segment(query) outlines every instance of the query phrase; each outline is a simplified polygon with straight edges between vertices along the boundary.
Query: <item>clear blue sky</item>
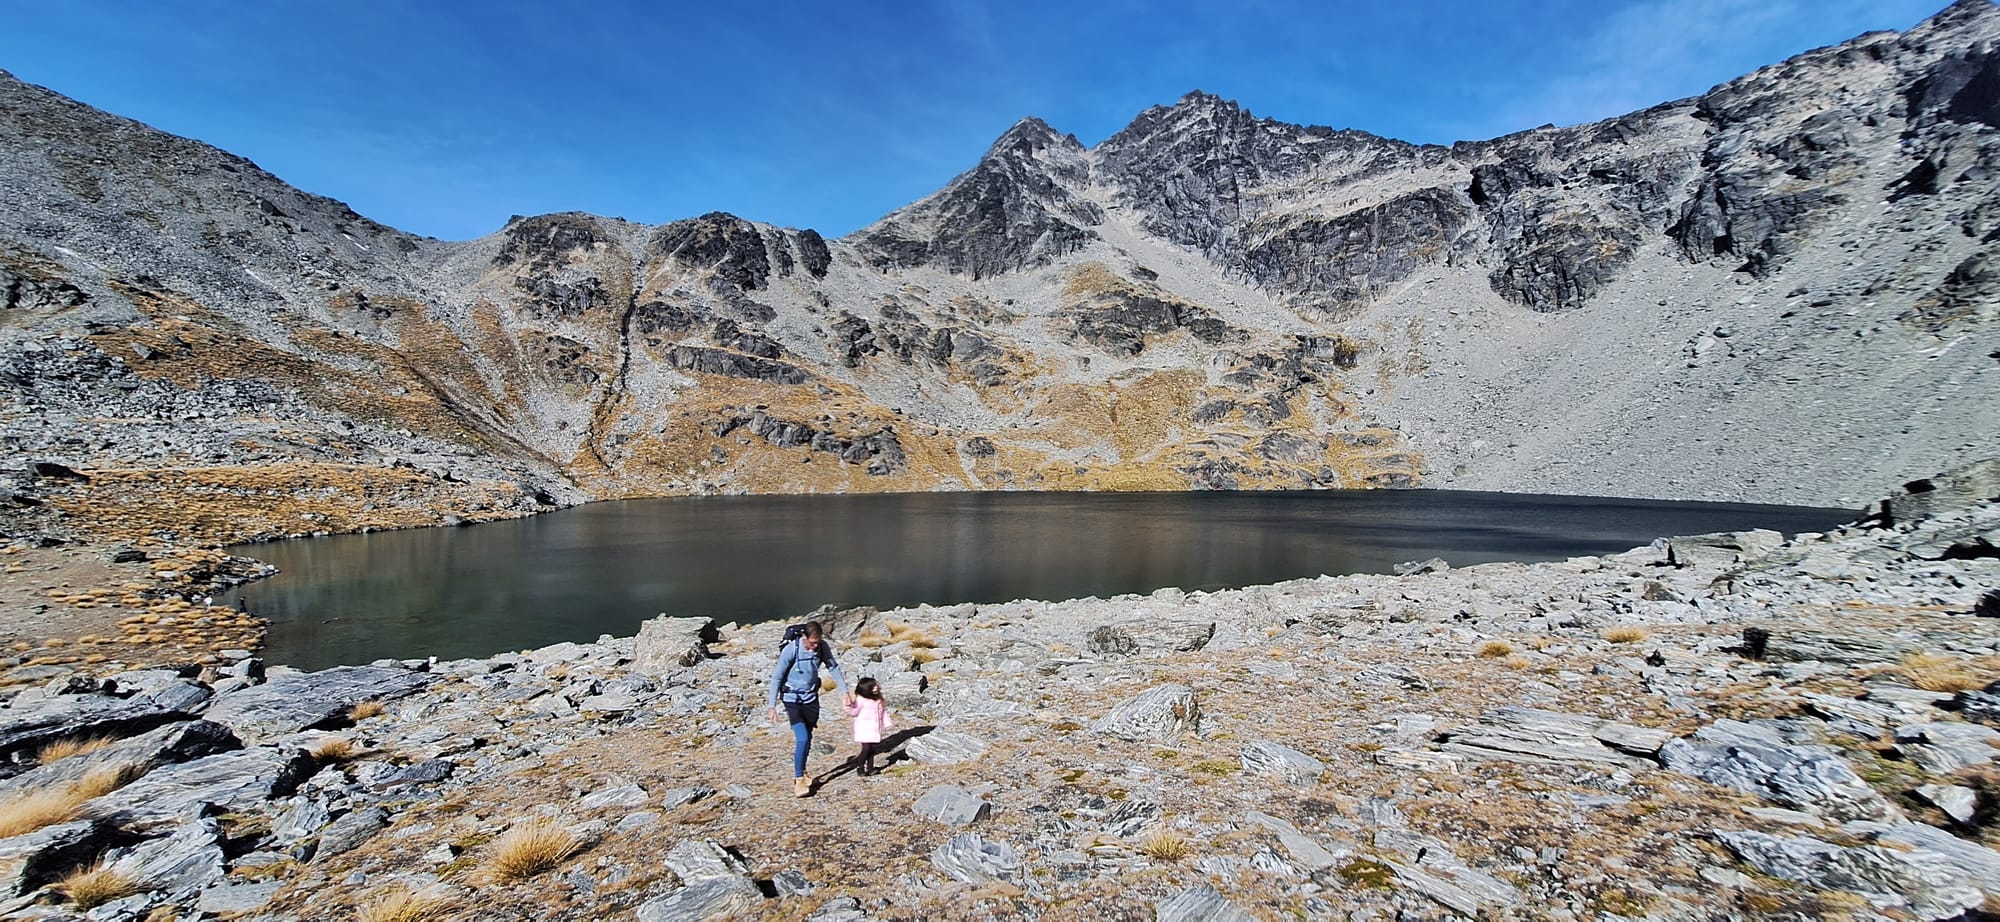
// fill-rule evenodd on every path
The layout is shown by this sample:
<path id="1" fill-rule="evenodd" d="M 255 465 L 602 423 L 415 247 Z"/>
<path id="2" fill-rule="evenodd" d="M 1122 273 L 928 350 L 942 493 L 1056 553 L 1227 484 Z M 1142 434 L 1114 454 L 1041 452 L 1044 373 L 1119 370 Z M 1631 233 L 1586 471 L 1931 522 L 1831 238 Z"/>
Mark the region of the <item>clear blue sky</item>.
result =
<path id="1" fill-rule="evenodd" d="M 1094 146 L 1146 108 L 1199 88 L 1237 101 L 1257 115 L 1433 143 L 1487 138 L 1541 124 L 1586 122 L 1695 94 L 1766 63 L 1875 29 L 1905 29 L 1945 6 L 1945 0 L 1389 0 L 1159 2 L 1002 0 L 704 3 L 360 0 L 0 0 L 0 68 L 95 106 L 242 154 L 299 188 L 345 201 L 367 216 L 411 232 L 461 240 L 497 231 L 510 215 L 579 210 L 657 224 L 714 210 L 840 236 L 937 189 L 966 168 L 1014 121 L 1032 114 Z"/>

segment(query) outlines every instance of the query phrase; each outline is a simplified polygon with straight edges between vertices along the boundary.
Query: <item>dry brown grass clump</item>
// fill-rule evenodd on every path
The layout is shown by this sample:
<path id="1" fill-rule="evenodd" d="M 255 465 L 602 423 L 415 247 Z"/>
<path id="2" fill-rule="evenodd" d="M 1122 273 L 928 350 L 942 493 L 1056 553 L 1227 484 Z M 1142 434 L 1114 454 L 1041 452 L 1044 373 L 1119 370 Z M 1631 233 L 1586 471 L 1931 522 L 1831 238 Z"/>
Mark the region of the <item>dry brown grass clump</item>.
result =
<path id="1" fill-rule="evenodd" d="M 1482 644 L 1476 651 L 1478 656 L 1488 658 L 1497 658 L 1506 657 L 1516 654 L 1516 649 L 1512 644 L 1501 640 L 1489 640 Z"/>
<path id="2" fill-rule="evenodd" d="M 422 922 L 442 918 L 451 907 L 451 900 L 444 895 L 423 891 L 400 890 L 383 894 L 359 905 L 357 916 L 358 922 Z"/>
<path id="3" fill-rule="evenodd" d="M 384 712 L 384 706 L 380 701 L 368 700 L 357 703 L 349 709 L 348 715 L 351 720 L 358 721 L 378 716 Z"/>
<path id="4" fill-rule="evenodd" d="M 54 889 L 61 893 L 77 908 L 87 910 L 117 899 L 137 893 L 139 889 L 136 881 L 124 874 L 96 864 L 68 875 L 54 885 Z"/>
<path id="5" fill-rule="evenodd" d="M 143 772 L 138 765 L 107 766 L 92 770 L 68 788 L 84 801 L 110 793 L 137 779 Z"/>
<path id="6" fill-rule="evenodd" d="M 1622 626 L 1609 629 L 1604 634 L 1604 639 L 1612 643 L 1635 643 L 1642 642 L 1650 638 L 1651 634 L 1647 628 L 1636 626 Z"/>
<path id="7" fill-rule="evenodd" d="M 312 748 L 309 754 L 320 764 L 341 763 L 353 760 L 360 754 L 360 749 L 350 740 L 340 737 L 332 737 L 321 741 Z"/>
<path id="8" fill-rule="evenodd" d="M 934 649 L 921 648 L 914 651 L 910 657 L 910 662 L 914 665 L 921 665 L 936 661 L 941 658 L 941 654 L 937 653 Z"/>
<path id="9" fill-rule="evenodd" d="M 0 838 L 20 835 L 73 819 L 86 799 L 69 787 L 43 789 L 25 793 L 0 804 Z"/>
<path id="10" fill-rule="evenodd" d="M 1192 855 L 1192 849 L 1186 838 L 1170 830 L 1157 830 L 1147 835 L 1139 844 L 1138 852 L 1159 861 L 1176 862 L 1184 859 Z"/>
<path id="11" fill-rule="evenodd" d="M 888 636 L 870 629 L 862 632 L 855 642 L 860 646 L 870 648 L 883 646 L 891 642 Z"/>
<path id="12" fill-rule="evenodd" d="M 35 760 L 38 765 L 46 765 L 63 759 L 98 751 L 116 742 L 116 738 L 108 736 L 93 736 L 77 738 L 66 738 L 46 744 L 37 753 Z"/>
<path id="13" fill-rule="evenodd" d="M 1898 671 L 1916 687 L 1934 692 L 1958 692 L 1983 688 L 1989 683 L 1965 661 L 1957 657 L 1935 654 L 1911 654 L 1901 661 Z"/>
<path id="14" fill-rule="evenodd" d="M 535 818 L 515 826 L 497 840 L 490 861 L 491 872 L 503 881 L 521 880 L 552 869 L 581 849 L 582 843 L 573 833 L 547 818 Z"/>
<path id="15" fill-rule="evenodd" d="M 0 804 L 0 838 L 19 835 L 75 819 L 86 801 L 120 788 L 134 779 L 138 771 L 132 766 L 97 769 L 72 784 L 27 792 Z"/>
<path id="16" fill-rule="evenodd" d="M 937 641 L 926 631 L 911 624 L 896 622 L 889 622 L 890 633 L 889 637 L 890 643 L 907 643 L 914 648 L 932 648 L 937 646 Z"/>

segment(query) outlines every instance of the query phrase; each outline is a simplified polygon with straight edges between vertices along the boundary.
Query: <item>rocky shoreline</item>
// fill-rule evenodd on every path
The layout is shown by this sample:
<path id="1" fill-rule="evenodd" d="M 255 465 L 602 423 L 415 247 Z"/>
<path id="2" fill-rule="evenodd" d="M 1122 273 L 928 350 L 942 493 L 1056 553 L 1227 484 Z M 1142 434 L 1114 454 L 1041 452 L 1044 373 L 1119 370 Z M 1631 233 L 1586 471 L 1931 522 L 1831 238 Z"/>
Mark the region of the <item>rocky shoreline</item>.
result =
<path id="1" fill-rule="evenodd" d="M 1985 462 L 1890 497 L 1864 523 L 1789 540 L 1769 531 L 1668 539 L 1622 554 L 1536 565 L 1412 566 L 1405 575 L 1320 578 L 1233 591 L 827 613 L 848 674 L 882 680 L 899 726 L 887 772 L 853 775 L 845 717 L 828 716 L 814 752 L 815 797 L 790 797 L 788 732 L 764 717 L 764 684 L 781 627 L 657 618 L 638 635 L 463 661 L 388 661 L 302 674 L 237 651 L 180 667 L 110 670 L 80 663 L 10 692 L 0 711 L 0 916 L 22 919 L 566 919 L 1271 918 L 1956 918 L 2000 897 L 2000 856 L 1987 846 L 2000 792 L 2000 551 L 2000 462 Z M 523 871 L 512 860 L 525 832 L 556 836 L 552 857 Z M 59 802 L 23 822 L 22 803 Z M 75 754 L 52 745 L 106 740 Z"/>

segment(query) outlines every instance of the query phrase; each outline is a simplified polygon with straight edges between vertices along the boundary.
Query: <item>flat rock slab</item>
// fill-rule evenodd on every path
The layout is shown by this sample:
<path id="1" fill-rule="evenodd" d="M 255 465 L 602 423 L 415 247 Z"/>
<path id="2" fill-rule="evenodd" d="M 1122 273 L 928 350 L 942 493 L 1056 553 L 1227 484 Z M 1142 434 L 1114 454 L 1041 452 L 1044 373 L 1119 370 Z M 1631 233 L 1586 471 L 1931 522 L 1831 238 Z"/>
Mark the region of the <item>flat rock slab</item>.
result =
<path id="1" fill-rule="evenodd" d="M 1212 885 L 1204 884 L 1180 892 L 1154 906 L 1156 922 L 1255 922 L 1256 916 L 1226 900 Z"/>
<path id="2" fill-rule="evenodd" d="M 190 721 L 170 724 L 118 742 L 99 750 L 74 756 L 43 765 L 0 783 L 0 802 L 30 791 L 73 783 L 94 772 L 117 772 L 129 778 L 138 778 L 160 766 L 178 763 L 239 748 L 240 744 L 225 726 L 207 721 Z"/>
<path id="3" fill-rule="evenodd" d="M 751 879 L 739 875 L 704 879 L 641 905 L 636 912 L 637 922 L 695 922 L 701 920 L 753 917 L 765 901 L 762 892 Z"/>
<path id="4" fill-rule="evenodd" d="M 1652 767 L 1653 763 L 1640 755 L 1653 753 L 1672 738 L 1671 734 L 1584 716 L 1509 705 L 1483 715 L 1479 726 L 1445 735 L 1441 740 L 1443 751 L 1481 758 L 1548 763 L 1595 763 L 1637 768 Z"/>
<path id="5" fill-rule="evenodd" d="M 1325 771 L 1324 763 L 1302 752 L 1265 739 L 1247 743 L 1238 753 L 1246 773 L 1276 776 L 1292 786 L 1307 787 L 1316 784 Z"/>
<path id="6" fill-rule="evenodd" d="M 172 900 L 222 881 L 224 877 L 224 858 L 219 827 L 213 819 L 204 817 L 183 826 L 164 837 L 143 843 L 111 858 L 108 868 L 135 881 L 143 882 L 148 889 L 162 891 Z"/>
<path id="7" fill-rule="evenodd" d="M 265 881 L 267 882 L 231 884 L 203 891 L 196 904 L 196 909 L 200 912 L 210 914 L 239 913 L 253 911 L 266 905 L 283 885 L 285 881 Z"/>
<path id="8" fill-rule="evenodd" d="M 193 717 L 208 698 L 207 690 L 182 681 L 159 692 L 127 698 L 90 694 L 62 695 L 0 708 L 0 758 L 9 758 L 59 739 L 98 736 L 122 737 L 144 732 L 160 725 Z"/>
<path id="9" fill-rule="evenodd" d="M 103 817 L 134 831 L 178 825 L 183 819 L 213 809 L 220 812 L 238 812 L 261 809 L 267 800 L 288 795 L 315 769 L 312 759 L 300 750 L 254 749 L 215 755 L 156 770 L 138 781 L 89 802 L 85 808 L 87 816 Z"/>
<path id="10" fill-rule="evenodd" d="M 227 725 L 250 744 L 332 722 L 361 702 L 391 700 L 409 695 L 434 681 L 434 676 L 398 668 L 363 666 L 334 668 L 313 673 L 286 676 L 220 697 L 207 711 L 206 718 Z"/>
<path id="11" fill-rule="evenodd" d="M 986 752 L 988 744 L 983 740 L 968 734 L 945 730 L 935 730 L 910 740 L 904 750 L 910 757 L 927 764 L 954 764 L 975 760 Z"/>

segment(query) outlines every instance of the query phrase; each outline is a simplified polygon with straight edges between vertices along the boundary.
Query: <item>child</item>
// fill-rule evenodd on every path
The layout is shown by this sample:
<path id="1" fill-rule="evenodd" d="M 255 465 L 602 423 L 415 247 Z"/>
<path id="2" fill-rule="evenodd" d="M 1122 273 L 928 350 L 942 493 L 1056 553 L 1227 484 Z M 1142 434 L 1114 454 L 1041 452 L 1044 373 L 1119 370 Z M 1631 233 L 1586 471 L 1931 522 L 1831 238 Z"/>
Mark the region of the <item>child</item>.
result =
<path id="1" fill-rule="evenodd" d="M 857 759 L 857 773 L 864 776 L 876 774 L 879 770 L 874 763 L 876 749 L 884 738 L 884 731 L 892 728 L 893 724 L 877 681 L 871 677 L 863 677 L 854 688 L 855 695 L 845 706 L 848 713 L 854 717 L 854 738 L 860 746 L 860 753 Z"/>

